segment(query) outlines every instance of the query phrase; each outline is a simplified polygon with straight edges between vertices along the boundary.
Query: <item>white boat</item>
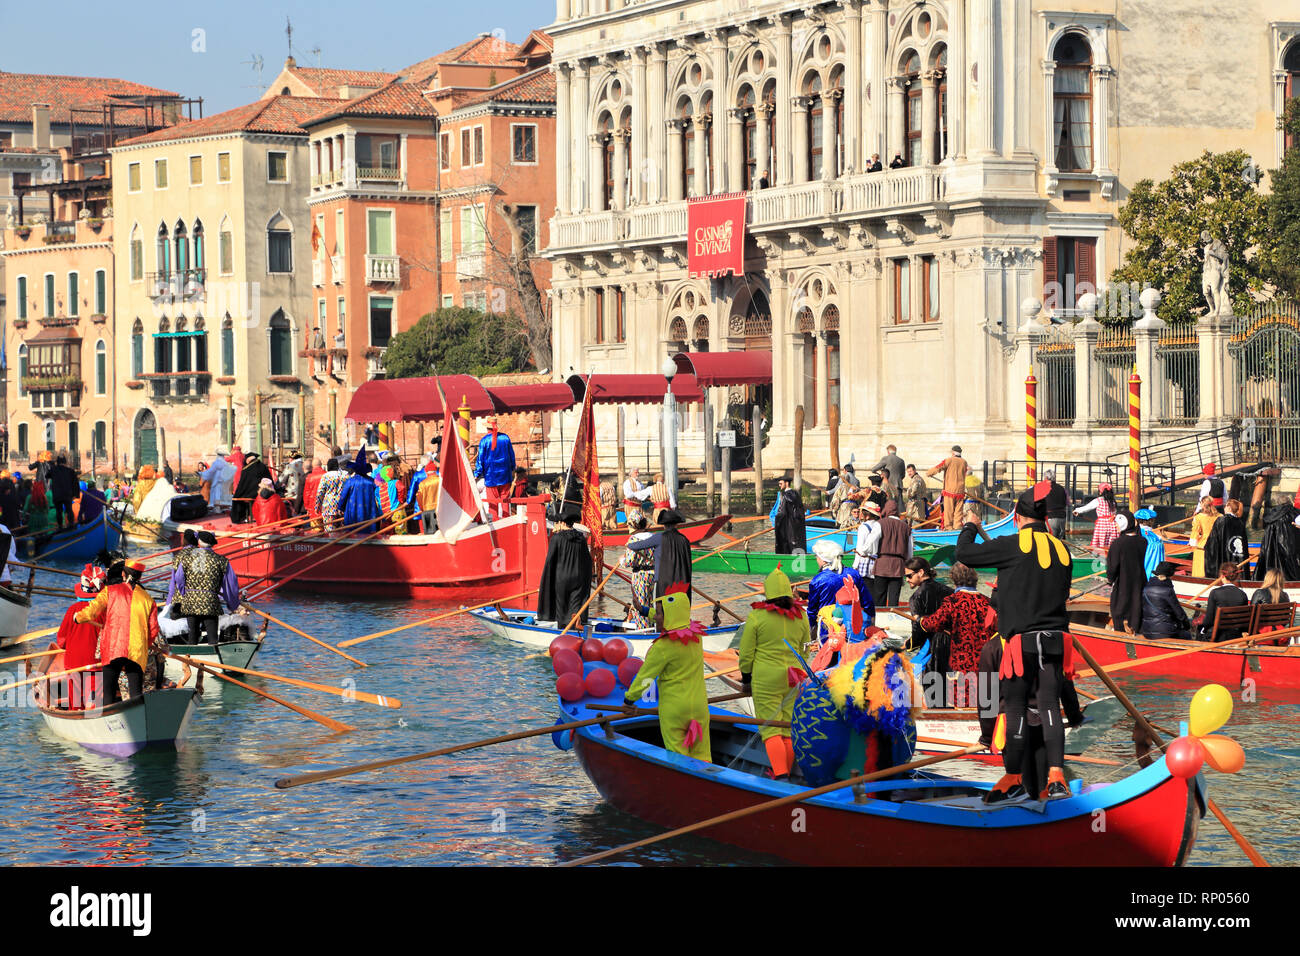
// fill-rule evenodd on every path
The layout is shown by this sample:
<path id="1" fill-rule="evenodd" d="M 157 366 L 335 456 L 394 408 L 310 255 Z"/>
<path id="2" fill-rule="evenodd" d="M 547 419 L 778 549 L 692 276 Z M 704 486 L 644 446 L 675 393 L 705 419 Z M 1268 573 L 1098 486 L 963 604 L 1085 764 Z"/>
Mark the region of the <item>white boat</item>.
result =
<path id="1" fill-rule="evenodd" d="M 18 643 L 17 639 L 28 632 L 28 618 L 31 607 L 30 599 L 5 586 L 0 585 L 0 648 L 8 647 Z"/>
<path id="2" fill-rule="evenodd" d="M 265 625 L 254 633 L 255 621 L 251 614 L 223 614 L 218 621 L 219 644 L 193 644 L 189 642 L 188 624 L 185 618 L 174 619 L 169 616 L 168 607 L 159 612 L 159 626 L 173 653 L 200 660 L 246 668 L 260 649 L 266 632 Z M 192 686 L 197 677 L 197 669 L 191 665 L 187 680 L 184 663 L 169 656 L 166 662 L 165 676 L 181 687 Z M 229 686 L 225 681 L 219 681 L 217 687 Z"/>
<path id="3" fill-rule="evenodd" d="M 547 649 L 553 641 L 564 629 L 553 623 L 546 622 L 538 623 L 534 612 L 511 608 L 502 608 L 504 616 L 494 607 L 467 612 L 482 623 L 494 635 L 530 647 Z M 580 637 L 588 635 L 603 640 L 616 637 L 626 640 L 631 646 L 633 656 L 643 657 L 655 638 L 654 630 L 629 628 L 622 622 L 607 618 L 590 617 L 585 631 L 574 630 L 569 632 Z M 740 627 L 739 623 L 713 628 L 708 628 L 701 637 L 703 648 L 707 653 L 715 653 L 729 648 Z"/>
<path id="4" fill-rule="evenodd" d="M 156 690 L 100 708 L 69 710 L 40 706 L 40 710 L 47 726 L 55 735 L 78 744 L 90 751 L 124 759 L 146 748 L 182 749 L 195 706 L 199 687 Z"/>
<path id="5" fill-rule="evenodd" d="M 1208 594 L 1214 585 L 1215 578 L 1202 578 L 1180 575 L 1176 575 L 1171 579 L 1175 593 L 1182 601 L 1204 603 L 1208 601 Z M 1300 582 L 1288 581 L 1284 583 L 1284 591 L 1292 603 L 1300 601 Z M 1243 579 L 1235 583 L 1247 594 L 1248 598 L 1252 598 L 1258 588 L 1262 586 L 1262 582 Z"/>

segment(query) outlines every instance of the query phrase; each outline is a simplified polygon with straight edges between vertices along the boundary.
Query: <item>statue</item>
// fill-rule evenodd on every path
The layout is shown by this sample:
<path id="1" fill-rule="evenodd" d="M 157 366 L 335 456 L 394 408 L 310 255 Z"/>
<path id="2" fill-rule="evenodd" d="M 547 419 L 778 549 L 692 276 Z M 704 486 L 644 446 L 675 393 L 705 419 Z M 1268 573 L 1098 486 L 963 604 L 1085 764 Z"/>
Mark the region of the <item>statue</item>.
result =
<path id="1" fill-rule="evenodd" d="M 6 203 L 5 216 L 5 228 L 14 228 L 15 224 L 15 219 L 12 202 Z"/>
<path id="2" fill-rule="evenodd" d="M 1232 310 L 1228 292 L 1229 272 L 1228 251 L 1223 242 L 1216 238 L 1212 238 L 1208 231 L 1202 231 L 1201 240 L 1204 245 L 1204 260 L 1202 276 L 1202 292 L 1206 300 L 1208 308 L 1207 314 L 1212 316 L 1231 315 Z"/>

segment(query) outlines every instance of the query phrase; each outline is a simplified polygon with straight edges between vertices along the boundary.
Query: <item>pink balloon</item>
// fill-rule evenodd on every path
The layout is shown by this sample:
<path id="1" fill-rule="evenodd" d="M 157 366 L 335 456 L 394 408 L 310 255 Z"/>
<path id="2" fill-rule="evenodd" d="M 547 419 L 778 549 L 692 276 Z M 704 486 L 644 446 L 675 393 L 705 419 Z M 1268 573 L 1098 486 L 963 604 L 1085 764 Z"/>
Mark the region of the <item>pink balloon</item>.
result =
<path id="1" fill-rule="evenodd" d="M 587 693 L 592 697 L 601 698 L 605 697 L 613 692 L 616 682 L 615 676 L 612 671 L 602 668 L 597 668 L 587 674 L 584 682 Z"/>
<path id="2" fill-rule="evenodd" d="M 601 640 L 594 638 L 589 638 L 583 641 L 581 652 L 582 660 L 590 662 L 599 661 L 603 659 L 603 654 L 604 646 Z"/>
<path id="3" fill-rule="evenodd" d="M 557 636 L 551 643 L 548 650 L 549 655 L 553 657 L 561 650 L 568 650 L 578 653 L 582 642 L 581 638 L 575 635 L 570 635 Z"/>
<path id="4" fill-rule="evenodd" d="M 1205 752 L 1200 742 L 1194 737 L 1178 737 L 1170 743 L 1165 751 L 1166 765 L 1172 775 L 1186 779 L 1192 778 L 1200 771 L 1205 759 Z"/>
<path id="5" fill-rule="evenodd" d="M 642 659 L 634 657 L 628 657 L 619 664 L 617 670 L 617 677 L 620 684 L 626 687 L 630 687 L 644 662 Z"/>
<path id="6" fill-rule="evenodd" d="M 558 676 L 568 673 L 575 673 L 581 680 L 583 669 L 582 660 L 574 650 L 561 650 L 552 657 L 553 672 Z"/>
<path id="7" fill-rule="evenodd" d="M 556 691 L 563 700 L 572 702 L 582 699 L 586 693 L 583 679 L 579 674 L 571 672 L 562 673 L 556 680 Z"/>
<path id="8" fill-rule="evenodd" d="M 627 642 L 621 638 L 616 637 L 605 641 L 603 659 L 607 663 L 616 667 L 629 657 L 631 649 Z"/>

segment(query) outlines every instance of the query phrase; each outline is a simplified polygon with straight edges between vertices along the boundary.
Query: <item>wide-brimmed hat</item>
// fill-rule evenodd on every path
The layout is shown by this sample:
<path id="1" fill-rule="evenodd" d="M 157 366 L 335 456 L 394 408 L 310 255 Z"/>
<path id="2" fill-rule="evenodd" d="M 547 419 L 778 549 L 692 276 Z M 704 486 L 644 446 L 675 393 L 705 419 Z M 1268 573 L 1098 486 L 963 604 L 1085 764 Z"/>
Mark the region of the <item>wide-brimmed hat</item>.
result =
<path id="1" fill-rule="evenodd" d="M 1177 572 L 1178 566 L 1169 561 L 1161 561 L 1153 570 L 1153 574 L 1159 576 L 1168 577 L 1172 576 Z"/>
<path id="2" fill-rule="evenodd" d="M 1135 518 L 1140 521 L 1144 521 L 1155 520 L 1157 516 L 1155 511 L 1150 508 L 1144 507 L 1134 513 Z"/>
<path id="3" fill-rule="evenodd" d="M 105 569 L 96 566 L 92 564 L 86 564 L 79 580 L 73 587 L 74 593 L 77 597 L 90 601 L 104 586 L 107 574 Z"/>
<path id="4" fill-rule="evenodd" d="M 660 514 L 659 519 L 659 523 L 666 527 L 674 526 L 682 523 L 686 520 L 676 509 L 667 509 Z"/>
<path id="5" fill-rule="evenodd" d="M 865 511 L 877 517 L 881 517 L 881 511 L 879 506 L 876 502 L 868 500 L 862 504 L 860 510 Z"/>

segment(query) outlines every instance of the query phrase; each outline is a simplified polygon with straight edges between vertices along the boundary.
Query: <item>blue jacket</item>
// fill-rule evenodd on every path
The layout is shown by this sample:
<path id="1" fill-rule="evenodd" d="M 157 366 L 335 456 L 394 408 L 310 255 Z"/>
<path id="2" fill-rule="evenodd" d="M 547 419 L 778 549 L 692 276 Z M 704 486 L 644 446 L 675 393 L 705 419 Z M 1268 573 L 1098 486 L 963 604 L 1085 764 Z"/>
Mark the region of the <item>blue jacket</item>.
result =
<path id="1" fill-rule="evenodd" d="M 829 569 L 823 569 L 809 582 L 807 610 L 811 631 L 816 634 L 818 612 L 822 607 L 835 604 L 835 595 L 843 585 L 843 577 L 849 577 L 858 589 L 863 613 L 864 625 L 874 624 L 874 603 L 866 581 L 854 568 L 846 566 L 839 573 Z"/>
<path id="2" fill-rule="evenodd" d="M 1144 568 L 1147 578 L 1151 579 L 1154 575 L 1156 566 L 1165 560 L 1164 540 L 1150 528 L 1142 526 L 1141 532 L 1147 543 L 1147 547 L 1144 559 Z"/>
<path id="3" fill-rule="evenodd" d="M 491 449 L 492 434 L 485 435 L 479 442 L 474 473 L 476 479 L 482 478 L 488 487 L 498 487 L 504 485 L 509 485 L 513 482 L 516 463 L 515 455 L 509 437 L 505 434 L 498 431 L 496 450 Z"/>
<path id="4" fill-rule="evenodd" d="M 343 525 L 353 525 L 367 519 L 377 519 L 380 514 L 377 495 L 378 490 L 373 479 L 369 476 L 353 475 L 344 482 L 339 499 L 339 509 L 343 516 Z M 377 525 L 355 527 L 352 533 L 369 534 L 377 530 Z"/>

